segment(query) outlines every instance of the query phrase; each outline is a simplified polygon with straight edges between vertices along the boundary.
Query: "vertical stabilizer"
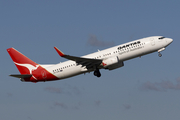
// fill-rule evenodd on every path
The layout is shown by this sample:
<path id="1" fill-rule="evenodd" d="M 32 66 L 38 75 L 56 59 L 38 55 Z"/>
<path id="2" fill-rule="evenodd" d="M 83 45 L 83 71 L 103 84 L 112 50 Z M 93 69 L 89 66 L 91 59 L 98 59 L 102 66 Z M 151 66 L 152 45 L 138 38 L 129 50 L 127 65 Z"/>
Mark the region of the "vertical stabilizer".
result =
<path id="1" fill-rule="evenodd" d="M 50 72 L 46 69 L 41 66 L 30 59 L 15 49 L 14 48 L 11 48 L 7 49 L 7 51 L 12 59 L 14 63 L 18 69 L 21 74 L 15 74 L 9 75 L 13 77 L 19 78 L 23 81 L 28 81 L 26 82 L 31 81 L 31 82 L 46 81 L 57 80 L 60 78 L 57 78 L 54 74 Z"/>
<path id="2" fill-rule="evenodd" d="M 32 74 L 32 70 L 34 70 L 38 68 L 39 66 L 39 65 L 24 55 L 15 49 L 14 48 L 11 48 L 7 49 L 7 51 L 11 57 L 14 63 L 18 69 L 21 74 Z"/>

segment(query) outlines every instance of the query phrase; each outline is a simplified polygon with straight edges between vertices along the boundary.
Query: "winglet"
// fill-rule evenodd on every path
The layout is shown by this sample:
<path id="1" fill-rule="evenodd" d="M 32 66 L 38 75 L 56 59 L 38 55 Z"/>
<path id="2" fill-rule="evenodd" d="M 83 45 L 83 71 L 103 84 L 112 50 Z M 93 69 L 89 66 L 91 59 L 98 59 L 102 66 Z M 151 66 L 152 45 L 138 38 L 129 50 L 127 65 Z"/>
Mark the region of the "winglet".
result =
<path id="1" fill-rule="evenodd" d="M 66 55 L 64 53 L 60 51 L 57 47 L 54 47 L 54 48 L 61 57 L 64 57 Z"/>

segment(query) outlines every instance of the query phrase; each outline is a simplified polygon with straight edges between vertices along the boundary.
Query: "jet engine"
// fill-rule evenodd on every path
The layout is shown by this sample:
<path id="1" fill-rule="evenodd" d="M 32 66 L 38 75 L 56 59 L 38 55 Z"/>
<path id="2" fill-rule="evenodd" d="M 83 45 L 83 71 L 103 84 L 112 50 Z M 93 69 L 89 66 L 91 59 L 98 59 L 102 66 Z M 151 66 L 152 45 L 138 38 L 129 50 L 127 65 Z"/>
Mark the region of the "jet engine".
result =
<path id="1" fill-rule="evenodd" d="M 119 60 L 117 56 L 113 56 L 115 57 L 108 58 L 102 61 L 102 64 L 105 69 L 113 70 L 114 69 L 121 67 L 125 66 L 124 65 L 123 61 L 119 61 Z"/>

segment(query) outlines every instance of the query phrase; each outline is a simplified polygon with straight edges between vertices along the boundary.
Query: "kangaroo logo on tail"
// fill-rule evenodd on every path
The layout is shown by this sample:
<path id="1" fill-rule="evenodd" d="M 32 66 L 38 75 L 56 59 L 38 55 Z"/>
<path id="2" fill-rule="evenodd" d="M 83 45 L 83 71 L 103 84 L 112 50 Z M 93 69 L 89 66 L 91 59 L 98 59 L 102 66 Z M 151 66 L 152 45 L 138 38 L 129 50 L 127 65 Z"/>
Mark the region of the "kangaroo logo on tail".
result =
<path id="1" fill-rule="evenodd" d="M 15 64 L 21 66 L 26 67 L 29 71 L 31 75 L 32 73 L 32 71 L 37 69 L 39 66 L 40 65 L 36 65 L 35 68 L 33 65 L 29 64 L 21 64 L 14 62 Z M 35 78 L 37 80 L 34 76 L 32 77 Z"/>
<path id="2" fill-rule="evenodd" d="M 15 64 L 21 66 L 26 67 L 29 71 L 31 75 L 32 73 L 32 71 L 37 69 L 39 66 L 40 65 L 36 65 L 36 67 L 32 66 L 34 65 L 28 64 L 21 64 L 14 62 Z"/>

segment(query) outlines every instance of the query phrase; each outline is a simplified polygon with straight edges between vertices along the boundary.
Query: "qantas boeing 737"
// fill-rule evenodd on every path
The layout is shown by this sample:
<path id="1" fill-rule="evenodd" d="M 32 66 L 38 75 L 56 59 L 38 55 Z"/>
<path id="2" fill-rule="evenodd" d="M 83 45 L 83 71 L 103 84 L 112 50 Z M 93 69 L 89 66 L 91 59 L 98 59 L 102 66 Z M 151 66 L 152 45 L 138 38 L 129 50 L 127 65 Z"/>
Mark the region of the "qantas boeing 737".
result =
<path id="1" fill-rule="evenodd" d="M 73 56 L 69 55 L 67 55 L 62 52 L 56 47 L 54 47 L 58 54 L 62 57 L 68 59 L 68 61 L 56 64 L 48 64 L 46 65 L 38 64 L 31 60 L 21 53 L 16 50 L 17 49 L 11 48 L 7 49 L 7 51 L 11 57 L 14 63 L 18 69 L 21 74 L 14 74 L 10 75 L 10 76 L 18 78 L 22 81 L 29 82 L 38 82 L 43 81 L 43 82 L 47 81 L 60 80 L 67 78 L 84 73 L 90 72 L 94 71 L 94 75 L 98 77 L 100 77 L 101 76 L 100 69 L 106 69 L 111 70 L 125 66 L 124 65 L 124 61 L 145 55 L 150 53 L 157 52 L 160 58 L 162 55 L 160 52 L 164 50 L 168 45 L 172 43 L 173 40 L 170 38 L 166 38 L 162 36 L 151 36 L 153 37 L 149 37 L 141 39 L 140 39 L 123 44 L 110 48 L 90 54 L 80 57 Z"/>

